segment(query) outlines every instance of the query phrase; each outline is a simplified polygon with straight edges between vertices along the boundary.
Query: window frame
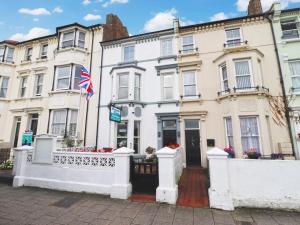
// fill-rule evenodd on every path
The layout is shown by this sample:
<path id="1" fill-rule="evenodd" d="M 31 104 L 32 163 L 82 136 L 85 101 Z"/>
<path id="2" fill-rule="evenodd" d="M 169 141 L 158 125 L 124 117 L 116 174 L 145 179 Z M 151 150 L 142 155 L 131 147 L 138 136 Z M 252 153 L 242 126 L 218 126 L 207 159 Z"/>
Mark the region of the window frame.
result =
<path id="1" fill-rule="evenodd" d="M 241 27 L 232 27 L 230 28 L 225 28 L 225 33 L 226 47 L 228 48 L 241 46 L 244 41 L 244 40 Z M 240 35 L 239 39 L 237 38 L 232 38 L 228 39 L 227 32 L 227 31 L 231 31 L 229 30 L 239 30 L 239 35 Z M 240 40 L 240 42 L 238 43 L 228 44 L 228 42 L 233 41 L 235 40 Z"/>
<path id="2" fill-rule="evenodd" d="M 73 65 L 70 64 L 66 65 L 56 66 L 55 71 L 55 90 L 69 90 L 71 85 L 71 81 L 72 73 L 72 66 Z M 64 67 L 69 67 L 69 75 L 67 76 L 62 77 L 58 78 L 58 69 L 61 68 L 66 68 Z M 66 79 L 68 78 L 69 79 L 68 86 L 65 88 L 58 88 L 58 86 L 59 80 Z"/>
<path id="3" fill-rule="evenodd" d="M 19 95 L 20 98 L 25 98 L 26 96 L 26 92 L 28 81 L 28 77 L 29 77 L 27 74 L 26 76 L 22 76 L 19 78 L 21 78 L 20 82 Z"/>
<path id="4" fill-rule="evenodd" d="M 289 19 L 280 21 L 280 25 L 282 33 L 282 39 L 287 40 L 299 39 L 300 37 L 300 21 L 297 20 L 297 18 L 291 18 Z M 297 31 L 297 37 L 293 37 L 289 38 L 285 37 L 284 31 Z M 295 24 L 296 28 L 296 29 L 287 30 L 283 30 L 282 26 L 288 24 Z"/>
<path id="5" fill-rule="evenodd" d="M 61 48 L 65 49 L 66 48 L 70 48 L 74 47 L 75 43 L 76 40 L 74 39 L 76 38 L 75 29 L 71 30 L 67 30 L 62 32 L 61 43 L 60 41 L 61 47 Z M 69 39 L 65 40 L 64 39 L 64 38 L 66 34 L 71 34 L 69 33 L 73 33 L 73 37 Z M 72 40 L 72 45 L 64 46 L 64 43 L 67 42 L 71 42 Z"/>
<path id="6" fill-rule="evenodd" d="M 123 62 L 126 63 L 134 62 L 135 60 L 135 44 L 127 44 L 129 45 L 124 45 L 122 48 L 122 54 Z M 125 50 L 127 48 L 133 48 L 133 56 L 131 57 L 127 60 L 125 57 L 126 57 Z"/>
<path id="7" fill-rule="evenodd" d="M 121 74 L 117 74 L 117 99 L 120 100 L 128 100 L 129 98 L 129 90 L 130 86 L 129 82 L 130 78 L 130 74 L 128 73 L 119 73 Z M 121 88 L 120 84 L 120 77 L 123 76 L 127 76 L 127 86 L 122 86 Z M 123 89 L 127 88 L 127 94 L 126 98 L 120 98 L 120 92 L 121 94 L 120 89 L 122 88 Z"/>
<path id="8" fill-rule="evenodd" d="M 134 146 L 135 154 L 139 154 L 141 149 L 141 121 L 137 120 L 135 120 L 134 123 L 134 129 L 133 133 L 134 133 L 133 135 L 134 139 Z M 138 124 L 138 136 L 135 135 L 135 127 L 136 124 Z M 135 149 L 136 139 L 137 141 L 138 149 Z M 127 136 L 128 138 L 128 133 Z"/>
<path id="9" fill-rule="evenodd" d="M 257 149 L 259 153 L 262 153 L 263 152 L 261 138 L 261 134 L 259 120 L 259 116 L 257 115 L 242 115 L 244 116 L 239 116 L 240 130 L 242 149 L 243 153 L 245 153 L 245 151 L 248 151 L 243 149 L 243 145 L 242 138 L 244 137 L 257 137 L 258 139 L 259 145 L 259 149 Z M 255 118 L 256 120 L 256 122 L 258 133 L 256 136 L 255 135 L 249 136 L 243 136 L 241 128 L 241 119 L 243 119 L 244 118 Z"/>
<path id="10" fill-rule="evenodd" d="M 136 101 L 140 101 L 141 99 L 141 74 L 137 73 L 135 73 L 134 76 L 134 100 Z M 139 80 L 138 84 L 137 86 L 136 80 L 137 76 Z M 136 96 L 137 91 L 136 93 L 137 90 L 138 92 L 138 96 Z"/>
<path id="11" fill-rule="evenodd" d="M 43 73 L 37 73 L 39 74 L 35 74 L 35 85 L 34 92 L 34 96 L 42 96 L 43 87 L 44 79 L 45 74 Z M 40 86 L 40 93 L 38 93 L 38 90 Z M 42 81 L 39 80 L 42 78 Z"/>
<path id="12" fill-rule="evenodd" d="M 49 47 L 48 43 L 43 43 L 45 44 L 41 44 L 40 53 L 40 58 L 43 59 L 47 58 L 48 52 L 48 47 Z M 46 45 L 46 50 L 44 53 L 44 49 Z"/>
<path id="13" fill-rule="evenodd" d="M 295 88 L 293 84 L 293 78 L 299 78 L 300 80 L 300 73 L 296 75 L 292 74 L 291 64 L 294 63 L 299 63 L 299 67 L 300 65 L 300 59 L 298 60 L 289 61 L 289 65 L 290 73 L 292 88 L 294 92 L 300 92 L 300 85 L 299 88 Z"/>
<path id="14" fill-rule="evenodd" d="M 1 83 L 0 87 L 0 98 L 7 98 L 8 89 L 9 85 L 9 79 L 10 79 L 9 77 L 1 76 L 0 77 L 0 85 Z M 5 83 L 3 81 L 4 79 L 7 80 L 7 86 L 5 87 L 3 87 L 3 83 Z M 1 91 L 6 90 L 6 92 L 3 92 Z M 4 93 L 6 93 L 2 96 L 1 94 Z"/>
<path id="15" fill-rule="evenodd" d="M 4 62 L 5 58 L 5 53 L 6 55 L 5 50 L 6 52 L 6 46 L 0 46 L 0 49 L 3 49 L 3 53 L 4 54 L 0 55 L 0 62 Z"/>
<path id="16" fill-rule="evenodd" d="M 253 76 L 252 66 L 252 62 L 251 58 L 247 59 L 237 59 L 233 60 L 234 68 L 235 76 L 234 74 L 235 80 L 235 87 L 237 90 L 238 91 L 247 91 L 253 87 L 254 85 L 253 77 L 254 75 Z M 248 75 L 237 75 L 236 66 L 235 62 L 243 62 L 246 61 L 248 62 L 248 65 L 250 74 Z M 238 77 L 244 77 L 246 76 L 250 76 L 250 87 L 242 88 L 238 87 L 237 78 Z"/>
<path id="17" fill-rule="evenodd" d="M 230 147 L 234 147 L 234 134 L 232 117 L 230 116 L 226 117 L 224 117 L 225 133 L 226 139 L 226 143 L 227 147 L 232 146 Z M 228 120 L 232 121 L 231 122 L 231 125 L 232 135 L 229 135 L 228 132 Z M 230 138 L 232 138 L 232 144 L 230 144 L 231 140 L 230 142 Z"/>
<path id="18" fill-rule="evenodd" d="M 183 71 L 183 97 L 188 98 L 192 98 L 197 96 L 199 94 L 197 94 L 198 92 L 197 81 L 198 83 L 197 78 L 197 71 L 195 70 L 192 70 L 188 71 Z M 192 85 L 188 84 L 190 85 L 186 85 L 185 82 L 185 76 L 187 73 L 191 73 L 193 72 L 194 74 L 194 79 L 195 83 Z M 185 87 L 187 86 L 191 87 L 194 86 L 195 86 L 195 95 L 186 95 L 185 91 Z"/>
<path id="19" fill-rule="evenodd" d="M 195 39 L 193 34 L 188 34 L 183 36 L 182 35 L 181 42 L 181 49 L 182 47 L 181 53 L 183 54 L 187 54 L 195 52 L 196 47 L 195 46 Z M 189 38 L 187 37 L 192 37 L 192 45 L 191 43 L 187 44 L 184 44 L 184 38 Z M 193 47 L 187 50 L 184 49 L 185 46 L 191 46 Z"/>
<path id="20" fill-rule="evenodd" d="M 174 50 L 173 39 L 172 37 L 165 37 L 167 38 L 163 38 L 160 40 L 161 56 L 163 57 L 172 56 L 174 54 Z M 165 53 L 164 50 L 164 43 L 170 41 L 171 43 L 171 50 L 168 48 L 166 49 L 170 50 L 170 53 L 168 50 L 166 55 Z"/>
<path id="21" fill-rule="evenodd" d="M 84 49 L 85 48 L 86 40 L 86 32 L 85 32 L 81 30 L 76 31 L 78 32 L 78 37 L 76 41 L 76 47 Z M 80 33 L 84 34 L 84 39 L 80 39 Z M 83 46 L 80 46 L 79 42 L 80 44 L 80 42 L 83 43 Z"/>
<path id="22" fill-rule="evenodd" d="M 49 124 L 50 124 L 51 128 L 51 134 L 56 135 L 59 137 L 63 137 L 67 135 L 74 137 L 77 135 L 78 125 L 78 109 L 70 109 L 62 108 L 60 109 L 52 109 L 51 112 L 51 120 Z M 55 112 L 60 112 L 58 111 L 63 112 L 61 111 L 65 112 L 65 114 L 64 123 L 60 122 L 61 123 L 53 123 L 54 121 L 54 116 Z M 75 111 L 77 115 L 75 120 L 76 122 L 71 124 L 75 124 L 75 134 L 70 134 L 71 119 L 73 111 L 74 113 Z M 54 133 L 53 131 L 53 127 L 54 125 L 58 125 L 62 126 L 63 124 L 63 132 L 60 133 L 62 134 Z"/>
<path id="23" fill-rule="evenodd" d="M 126 138 L 126 146 L 124 147 L 128 147 L 128 135 L 129 121 L 127 120 L 122 120 L 121 122 L 116 124 L 116 147 L 119 148 L 118 145 L 118 141 L 119 139 L 123 139 L 125 140 Z M 119 131 L 118 133 L 119 127 L 119 125 L 123 125 L 126 124 L 126 136 L 122 137 L 124 136 L 119 136 Z"/>
<path id="24" fill-rule="evenodd" d="M 5 57 L 4 60 L 8 63 L 14 63 L 14 54 L 15 48 L 7 46 L 6 49 L 6 53 L 4 54 L 7 54 L 3 57 Z M 9 52 L 10 48 L 12 51 L 12 55 L 13 56 L 9 57 Z"/>
<path id="25" fill-rule="evenodd" d="M 32 59 L 33 51 L 33 47 L 28 47 L 26 48 L 25 57 L 25 61 L 31 61 Z"/>
<path id="26" fill-rule="evenodd" d="M 162 84 L 161 85 L 162 93 L 161 91 L 162 95 L 162 100 L 166 101 L 170 100 L 174 100 L 175 96 L 174 98 L 174 86 L 175 80 L 174 73 L 170 72 L 168 73 L 163 73 L 159 74 L 161 75 Z M 171 77 L 172 79 L 172 85 L 170 86 L 166 86 L 165 83 L 165 78 L 167 77 Z M 166 98 L 166 91 L 164 90 L 169 89 L 173 90 L 172 91 L 172 95 L 171 98 Z"/>
<path id="27" fill-rule="evenodd" d="M 219 73 L 221 81 L 221 91 L 226 92 L 228 92 L 230 90 L 229 85 L 228 70 L 227 64 L 226 62 L 219 65 Z M 226 79 L 224 79 L 223 74 L 223 70 L 224 66 L 226 69 Z M 227 89 L 225 89 L 225 87 L 224 83 L 227 82 Z"/>

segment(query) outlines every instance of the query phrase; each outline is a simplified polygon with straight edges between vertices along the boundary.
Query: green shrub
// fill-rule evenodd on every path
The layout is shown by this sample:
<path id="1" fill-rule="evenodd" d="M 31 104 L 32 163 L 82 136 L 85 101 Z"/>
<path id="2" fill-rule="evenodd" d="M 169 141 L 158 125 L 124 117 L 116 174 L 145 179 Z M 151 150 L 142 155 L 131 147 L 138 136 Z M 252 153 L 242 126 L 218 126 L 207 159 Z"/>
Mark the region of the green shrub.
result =
<path id="1" fill-rule="evenodd" d="M 4 161 L 1 165 L 0 163 L 0 169 L 12 169 L 13 167 L 13 162 L 9 160 L 6 160 L 8 161 Z"/>

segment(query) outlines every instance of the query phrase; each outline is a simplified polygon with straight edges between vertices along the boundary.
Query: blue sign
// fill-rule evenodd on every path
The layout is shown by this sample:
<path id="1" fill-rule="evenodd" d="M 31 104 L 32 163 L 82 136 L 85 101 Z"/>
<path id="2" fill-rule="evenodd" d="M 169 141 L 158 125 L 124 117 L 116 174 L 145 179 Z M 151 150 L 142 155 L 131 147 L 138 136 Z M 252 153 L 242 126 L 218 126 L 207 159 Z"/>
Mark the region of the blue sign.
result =
<path id="1" fill-rule="evenodd" d="M 22 146 L 26 145 L 30 146 L 32 145 L 32 141 L 33 133 L 31 132 L 26 132 L 22 134 Z"/>
<path id="2" fill-rule="evenodd" d="M 113 106 L 111 106 L 110 115 L 110 121 L 111 121 L 119 123 L 121 122 L 121 109 Z"/>

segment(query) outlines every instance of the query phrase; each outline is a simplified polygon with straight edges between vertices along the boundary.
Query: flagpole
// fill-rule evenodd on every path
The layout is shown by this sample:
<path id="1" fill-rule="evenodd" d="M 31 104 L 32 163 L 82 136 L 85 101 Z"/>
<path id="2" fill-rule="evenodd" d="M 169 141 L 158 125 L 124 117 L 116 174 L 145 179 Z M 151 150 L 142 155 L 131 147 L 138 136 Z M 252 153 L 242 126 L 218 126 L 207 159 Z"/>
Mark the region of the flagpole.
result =
<path id="1" fill-rule="evenodd" d="M 79 126 L 80 119 L 80 115 L 81 109 L 80 111 L 81 105 L 82 93 L 82 89 L 80 86 L 80 91 L 79 102 L 77 116 L 77 120 L 76 125 L 77 123 L 76 130 L 76 146 L 78 143 L 78 139 L 80 139 Z"/>

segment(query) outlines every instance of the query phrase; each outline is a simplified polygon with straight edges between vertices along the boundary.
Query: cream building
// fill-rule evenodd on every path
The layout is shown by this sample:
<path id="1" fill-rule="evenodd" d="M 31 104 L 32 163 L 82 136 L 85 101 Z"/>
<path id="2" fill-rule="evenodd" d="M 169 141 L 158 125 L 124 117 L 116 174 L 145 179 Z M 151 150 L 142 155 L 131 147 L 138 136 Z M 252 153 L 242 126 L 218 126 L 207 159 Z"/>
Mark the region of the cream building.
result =
<path id="1" fill-rule="evenodd" d="M 242 157 L 247 150 L 254 148 L 263 155 L 269 156 L 273 153 L 292 153 L 287 123 L 284 113 L 284 106 L 282 100 L 282 91 L 270 23 L 262 14 L 257 16 L 250 16 L 183 27 L 177 21 L 177 42 L 179 51 L 178 62 L 180 76 L 179 81 L 181 134 L 181 142 L 186 152 L 186 165 L 198 165 L 207 166 L 206 152 L 211 147 L 216 146 L 222 148 L 233 145 L 237 157 Z"/>
<path id="2" fill-rule="evenodd" d="M 83 141 L 86 146 L 95 146 L 97 125 L 96 121 L 98 110 L 98 95 L 101 55 L 100 41 L 123 37 L 128 35 L 127 30 L 122 24 L 118 17 L 113 15 L 108 15 L 106 24 L 99 24 L 87 27 L 76 23 L 61 27 L 57 27 L 55 34 L 35 39 L 17 43 L 10 41 L 5 41 L 0 43 L 0 85 L 1 89 L 0 100 L 0 125 L 2 129 L 0 132 L 0 142 L 6 143 L 11 147 L 15 147 L 21 145 L 21 135 L 27 129 L 33 130 L 34 135 L 47 133 L 56 135 L 62 138 L 67 135 L 76 136 Z M 92 79 L 95 90 L 95 94 L 88 103 L 85 98 L 85 93 L 81 93 L 78 86 L 81 73 L 81 65 L 89 70 L 92 75 Z"/>

